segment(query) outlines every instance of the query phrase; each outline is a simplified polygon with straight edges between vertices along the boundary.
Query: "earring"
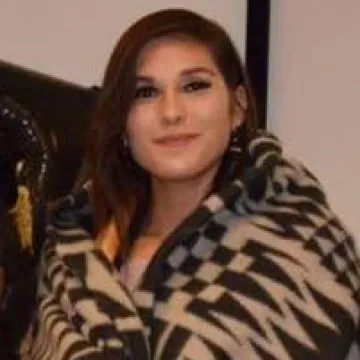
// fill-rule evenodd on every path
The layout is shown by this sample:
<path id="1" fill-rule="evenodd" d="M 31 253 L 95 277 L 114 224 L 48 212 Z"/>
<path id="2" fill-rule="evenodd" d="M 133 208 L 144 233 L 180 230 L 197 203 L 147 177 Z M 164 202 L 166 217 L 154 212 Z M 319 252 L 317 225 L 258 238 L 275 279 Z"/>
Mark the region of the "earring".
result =
<path id="1" fill-rule="evenodd" d="M 244 165 L 244 161 L 246 152 L 246 129 L 243 123 L 234 129 L 231 134 L 228 147 L 224 155 L 222 164 L 219 173 L 219 183 L 223 181 L 230 181 L 237 177 L 243 169 Z"/>
<path id="2" fill-rule="evenodd" d="M 232 131 L 230 138 L 229 146 L 228 151 L 234 155 L 239 155 L 243 152 L 242 145 L 243 129 L 242 131 L 241 126 L 239 126 Z"/>

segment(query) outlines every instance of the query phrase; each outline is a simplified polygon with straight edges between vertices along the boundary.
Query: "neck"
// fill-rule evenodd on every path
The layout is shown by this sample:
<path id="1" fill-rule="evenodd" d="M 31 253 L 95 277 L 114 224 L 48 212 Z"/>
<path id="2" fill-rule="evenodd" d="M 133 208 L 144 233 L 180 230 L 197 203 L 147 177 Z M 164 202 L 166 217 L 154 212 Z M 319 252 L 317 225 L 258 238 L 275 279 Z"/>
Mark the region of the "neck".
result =
<path id="1" fill-rule="evenodd" d="M 157 179 L 153 179 L 152 184 L 152 194 L 153 198 L 151 214 L 146 232 L 147 235 L 155 235 L 164 238 L 168 235 L 189 215 L 197 208 L 212 188 L 213 176 L 186 181 L 164 181 Z"/>

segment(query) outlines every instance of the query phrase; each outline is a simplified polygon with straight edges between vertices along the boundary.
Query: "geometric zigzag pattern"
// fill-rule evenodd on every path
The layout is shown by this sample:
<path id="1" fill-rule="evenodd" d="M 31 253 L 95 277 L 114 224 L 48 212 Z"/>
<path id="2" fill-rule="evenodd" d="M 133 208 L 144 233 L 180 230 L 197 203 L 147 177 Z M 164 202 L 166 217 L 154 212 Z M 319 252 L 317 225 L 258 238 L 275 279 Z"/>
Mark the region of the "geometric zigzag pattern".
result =
<path id="1" fill-rule="evenodd" d="M 225 236 L 220 246 L 210 246 L 206 261 L 197 258 L 192 249 L 178 248 L 170 258 L 172 267 L 176 263 L 177 268 L 163 285 L 163 297 L 155 315 L 160 319 L 157 343 L 166 343 L 164 347 L 159 346 L 154 358 L 159 359 L 173 358 L 174 349 L 181 347 L 181 356 L 190 359 L 244 358 L 249 359 L 319 359 L 319 352 L 324 359 L 340 359 L 345 357 L 343 351 L 344 333 L 355 334 L 359 306 L 343 285 L 334 281 L 334 274 L 322 265 L 317 254 L 309 255 L 309 250 L 302 248 L 297 241 L 281 240 L 253 224 L 241 227 L 238 231 L 252 233 L 256 239 L 247 239 L 240 245 L 232 239 L 241 239 L 241 234 L 230 233 Z M 359 280 L 353 290 L 353 294 L 358 293 Z M 184 343 L 179 345 L 179 338 L 183 339 Z M 210 243 L 208 239 L 198 241 Z M 199 354 L 200 347 L 204 353 Z M 190 274 L 188 268 L 194 270 Z"/>
<path id="2" fill-rule="evenodd" d="M 92 237 L 81 225 L 88 211 L 88 200 L 68 201 L 55 216 L 44 252 L 38 297 L 39 309 L 33 328 L 29 333 L 33 338 L 32 347 L 29 351 L 33 360 L 56 359 L 107 359 L 198 360 L 242 359 L 253 360 L 359 360 L 360 270 L 353 240 L 329 208 L 317 180 L 298 162 L 284 160 L 279 153 L 279 145 L 273 137 L 262 134 L 250 144 L 249 151 L 253 156 L 252 168 L 262 170 L 249 175 L 249 179 L 235 180 L 231 186 L 209 197 L 200 208 L 172 233 L 149 265 L 138 287 L 130 294 L 119 281 L 119 273 L 94 246 Z"/>
<path id="3" fill-rule="evenodd" d="M 254 214 L 241 224 L 236 222 L 231 226 L 232 212 L 221 211 L 207 222 L 203 232 L 198 232 L 173 250 L 167 257 L 167 278 L 162 281 L 163 285 L 157 289 L 156 324 L 153 330 L 156 334 L 154 359 L 231 359 L 235 358 L 258 359 L 345 359 L 350 347 L 357 347 L 355 339 L 359 321 L 360 272 L 353 241 L 325 203 L 316 204 L 306 193 L 311 185 L 313 189 L 318 188 L 317 181 L 298 164 L 291 166 L 286 162 L 282 162 L 287 179 L 281 179 L 287 188 L 293 190 L 284 196 L 269 197 L 266 203 L 248 205 L 246 209 L 231 209 L 240 213 Z M 308 177 L 305 189 L 293 182 L 299 170 Z"/>

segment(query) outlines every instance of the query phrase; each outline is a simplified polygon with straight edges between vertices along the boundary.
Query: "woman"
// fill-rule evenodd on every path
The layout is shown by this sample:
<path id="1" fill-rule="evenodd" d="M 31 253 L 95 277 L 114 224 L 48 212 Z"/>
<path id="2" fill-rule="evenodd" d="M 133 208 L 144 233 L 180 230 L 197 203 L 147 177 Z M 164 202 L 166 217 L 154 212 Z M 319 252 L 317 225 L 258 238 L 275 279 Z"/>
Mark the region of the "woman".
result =
<path id="1" fill-rule="evenodd" d="M 233 45 L 222 28 L 213 22 L 186 10 L 163 10 L 142 18 L 121 37 L 114 50 L 107 68 L 94 117 L 89 144 L 88 163 L 91 179 L 82 190 L 65 198 L 53 213 L 47 230 L 48 239 L 43 250 L 36 319 L 29 334 L 31 345 L 26 352 L 31 359 L 261 359 L 356 359 L 356 342 L 359 326 L 359 266 L 354 243 L 328 205 L 322 189 L 315 177 L 298 162 L 288 160 L 282 155 L 280 142 L 273 136 L 257 130 L 256 113 L 247 75 Z"/>

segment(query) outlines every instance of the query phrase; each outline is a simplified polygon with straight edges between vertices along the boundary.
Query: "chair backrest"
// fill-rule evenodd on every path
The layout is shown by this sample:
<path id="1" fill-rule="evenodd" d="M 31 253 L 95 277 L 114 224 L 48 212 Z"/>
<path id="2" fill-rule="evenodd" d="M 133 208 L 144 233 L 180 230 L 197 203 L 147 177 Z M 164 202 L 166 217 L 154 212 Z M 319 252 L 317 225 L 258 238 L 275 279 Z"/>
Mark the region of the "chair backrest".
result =
<path id="1" fill-rule="evenodd" d="M 67 193 L 73 185 L 81 165 L 84 153 L 84 141 L 96 94 L 95 88 L 87 88 L 74 84 L 8 63 L 0 60 L 0 95 L 6 95 L 12 98 L 28 111 L 35 118 L 38 125 L 45 136 L 47 142 L 50 146 L 49 175 L 45 185 L 46 199 L 53 200 Z"/>
<path id="2" fill-rule="evenodd" d="M 81 166 L 84 153 L 84 142 L 97 90 L 90 88 L 85 88 L 4 62 L 0 61 L 0 191 L 0 218 L 0 273 L 5 276 L 6 283 L 0 278 L 0 316 L 0 359 L 9 359 L 13 357 L 27 328 L 35 305 L 36 267 L 38 256 L 44 237 L 44 204 L 55 200 L 69 192 L 74 185 Z M 44 145 L 46 149 L 46 174 L 41 186 L 42 198 L 36 205 L 31 207 L 33 214 L 33 233 L 31 247 L 23 247 L 21 231 L 9 210 L 16 208 L 19 193 L 18 178 L 13 177 L 13 167 L 12 156 L 19 160 L 29 149 L 30 162 L 41 155 Z M 29 138 L 33 132 L 40 136 L 42 144 L 39 148 L 30 145 Z M 35 167 L 36 174 L 41 168 L 41 160 Z M 28 172 L 24 171 L 25 180 L 29 180 Z M 29 118 L 31 119 L 30 127 L 26 125 Z M 24 144 L 25 148 L 29 142 L 29 148 L 20 149 Z M 33 188 L 32 183 L 24 189 Z M 19 150 L 20 154 L 15 154 Z"/>

